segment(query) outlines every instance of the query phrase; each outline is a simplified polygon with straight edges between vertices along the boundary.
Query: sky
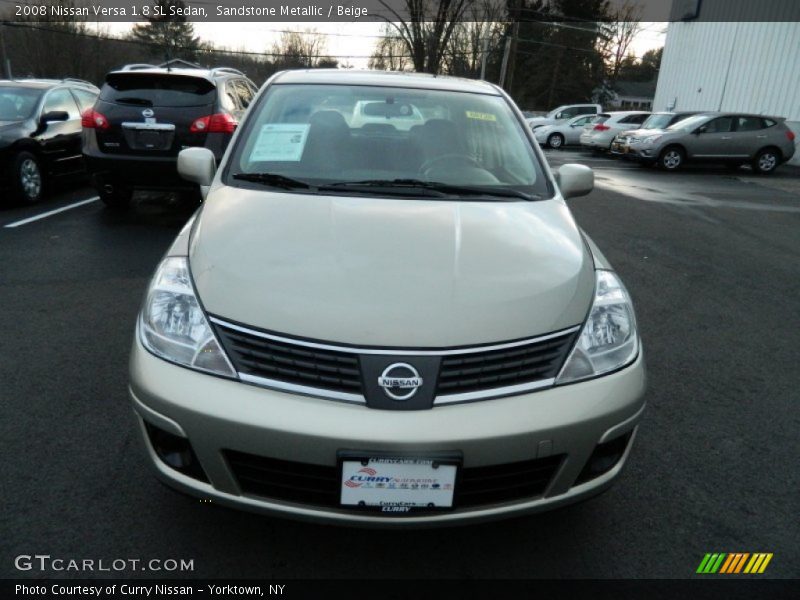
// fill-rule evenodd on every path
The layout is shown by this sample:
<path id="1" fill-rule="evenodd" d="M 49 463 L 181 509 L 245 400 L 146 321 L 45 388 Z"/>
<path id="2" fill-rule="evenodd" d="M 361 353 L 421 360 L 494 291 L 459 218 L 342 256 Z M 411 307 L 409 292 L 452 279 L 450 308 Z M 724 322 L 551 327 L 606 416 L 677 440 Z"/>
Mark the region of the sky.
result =
<path id="1" fill-rule="evenodd" d="M 199 22 L 195 24 L 195 34 L 219 47 L 256 52 L 264 51 L 280 38 L 282 30 L 303 31 L 310 28 L 326 35 L 327 53 L 334 56 L 347 56 L 351 58 L 341 58 L 340 63 L 349 62 L 354 68 L 366 68 L 369 56 L 372 52 L 377 36 L 380 36 L 383 24 L 376 22 L 359 22 L 347 23 L 325 22 L 316 23 L 270 22 L 249 22 L 227 23 Z M 630 51 L 639 57 L 650 49 L 663 46 L 668 23 L 660 22 L 648 23 L 643 21 L 641 31 L 632 44 Z M 132 23 L 107 23 L 102 26 L 107 27 L 111 35 L 124 35 L 132 28 Z"/>

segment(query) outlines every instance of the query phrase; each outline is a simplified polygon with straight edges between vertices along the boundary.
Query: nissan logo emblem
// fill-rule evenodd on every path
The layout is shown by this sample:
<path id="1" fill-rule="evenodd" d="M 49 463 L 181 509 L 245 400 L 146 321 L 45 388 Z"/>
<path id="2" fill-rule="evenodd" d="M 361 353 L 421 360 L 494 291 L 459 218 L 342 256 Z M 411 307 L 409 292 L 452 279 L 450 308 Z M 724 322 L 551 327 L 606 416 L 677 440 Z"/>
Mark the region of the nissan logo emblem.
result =
<path id="1" fill-rule="evenodd" d="M 150 118 L 154 116 L 154 112 L 152 109 L 148 108 L 142 111 L 142 115 L 146 118 Z"/>
<path id="2" fill-rule="evenodd" d="M 387 396 L 396 401 L 406 401 L 414 396 L 423 383 L 423 380 L 419 373 L 412 365 L 405 363 L 395 363 L 386 367 L 378 379 L 378 385 L 383 389 Z"/>

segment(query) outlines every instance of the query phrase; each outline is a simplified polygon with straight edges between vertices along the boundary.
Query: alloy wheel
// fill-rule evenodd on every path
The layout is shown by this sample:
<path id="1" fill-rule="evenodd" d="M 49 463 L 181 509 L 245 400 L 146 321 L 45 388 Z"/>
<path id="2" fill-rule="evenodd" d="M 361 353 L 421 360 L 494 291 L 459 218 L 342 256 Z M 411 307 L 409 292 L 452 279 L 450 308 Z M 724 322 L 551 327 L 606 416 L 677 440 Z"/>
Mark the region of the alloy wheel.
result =
<path id="1" fill-rule="evenodd" d="M 28 158 L 21 163 L 19 173 L 21 186 L 24 193 L 27 198 L 32 199 L 38 198 L 41 193 L 42 185 L 42 176 L 38 164 L 32 159 Z"/>

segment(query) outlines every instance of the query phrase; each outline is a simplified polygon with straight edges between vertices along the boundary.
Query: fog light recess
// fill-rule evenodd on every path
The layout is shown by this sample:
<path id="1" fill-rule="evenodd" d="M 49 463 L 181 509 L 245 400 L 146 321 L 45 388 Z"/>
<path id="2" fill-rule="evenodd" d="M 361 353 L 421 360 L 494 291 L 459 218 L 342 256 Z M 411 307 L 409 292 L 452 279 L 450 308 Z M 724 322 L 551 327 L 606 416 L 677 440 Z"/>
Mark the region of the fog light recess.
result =
<path id="1" fill-rule="evenodd" d="M 155 452 L 161 461 L 171 468 L 185 475 L 208 483 L 208 479 L 200 464 L 188 439 L 171 434 L 145 421 L 145 425 L 149 440 Z"/>
<path id="2" fill-rule="evenodd" d="M 632 436 L 632 431 L 604 443 L 598 444 L 577 479 L 575 484 L 580 484 L 600 476 L 606 473 L 615 467 L 624 454 Z"/>

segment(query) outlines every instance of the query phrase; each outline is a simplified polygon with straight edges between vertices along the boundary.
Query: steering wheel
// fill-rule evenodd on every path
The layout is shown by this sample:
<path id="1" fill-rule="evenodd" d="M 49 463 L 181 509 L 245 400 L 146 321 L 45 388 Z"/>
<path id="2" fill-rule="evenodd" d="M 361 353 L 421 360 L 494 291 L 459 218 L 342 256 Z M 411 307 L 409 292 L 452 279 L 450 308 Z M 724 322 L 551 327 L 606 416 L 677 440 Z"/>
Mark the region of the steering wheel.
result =
<path id="1" fill-rule="evenodd" d="M 435 164 L 448 162 L 455 163 L 457 162 L 468 163 L 472 166 L 479 169 L 483 169 L 482 165 L 474 158 L 465 154 L 451 153 L 432 158 L 426 161 L 420 166 L 419 171 L 423 173 L 428 172 Z"/>

